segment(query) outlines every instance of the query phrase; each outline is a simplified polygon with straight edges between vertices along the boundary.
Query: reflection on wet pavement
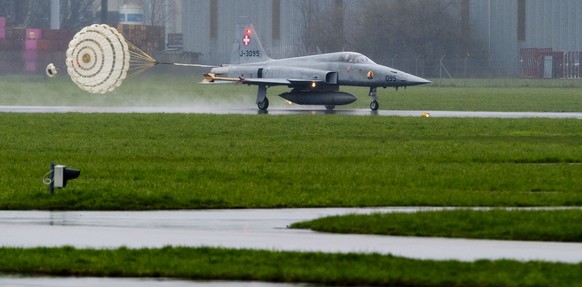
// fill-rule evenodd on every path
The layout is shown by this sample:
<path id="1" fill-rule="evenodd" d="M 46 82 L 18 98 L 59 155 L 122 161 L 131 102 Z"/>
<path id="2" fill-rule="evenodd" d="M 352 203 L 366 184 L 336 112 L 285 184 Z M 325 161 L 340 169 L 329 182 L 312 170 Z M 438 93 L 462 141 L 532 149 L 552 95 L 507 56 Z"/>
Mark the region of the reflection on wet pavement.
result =
<path id="1" fill-rule="evenodd" d="M 326 216 L 353 213 L 390 212 L 416 212 L 420 210 L 436 210 L 444 208 L 415 208 L 395 207 L 391 208 L 342 208 L 308 209 L 210 210 L 136 212 L 55 212 L 33 211 L 0 211 L 0 246 L 30 247 L 41 246 L 60 246 L 69 245 L 81 248 L 117 248 L 123 246 L 131 248 L 174 246 L 242 248 L 292 251 L 381 253 L 413 258 L 442 260 L 451 259 L 470 261 L 481 259 L 500 259 L 537 260 L 567 262 L 582 262 L 582 243 L 530 242 L 409 237 L 318 233 L 307 230 L 296 230 L 286 228 L 292 223 Z"/>
<path id="2" fill-rule="evenodd" d="M 64 277 L 60 278 L 54 277 L 0 277 L 0 286 L 7 287 L 98 287 L 110 286 L 111 287 L 220 287 L 276 287 L 299 286 L 307 286 L 304 284 L 286 284 L 274 283 L 252 282 L 237 282 L 215 281 L 190 281 L 163 279 L 121 278 L 74 278 Z"/>
<path id="3" fill-rule="evenodd" d="M 271 109 L 267 111 L 261 111 L 255 108 L 224 108 L 199 106 L 193 107 L 94 107 L 72 106 L 0 106 L 0 112 L 19 113 L 165 113 L 188 114 L 256 114 L 287 115 L 304 114 L 321 115 L 330 114 L 360 116 L 367 116 L 371 115 L 386 116 L 427 117 L 425 116 L 436 117 L 473 118 L 573 118 L 582 119 L 582 113 L 544 112 L 512 112 L 462 111 L 425 111 L 403 110 L 386 110 L 372 111 L 368 109 L 357 109 L 328 111 L 317 106 L 312 108 L 306 107 L 298 107 L 283 109 Z"/>

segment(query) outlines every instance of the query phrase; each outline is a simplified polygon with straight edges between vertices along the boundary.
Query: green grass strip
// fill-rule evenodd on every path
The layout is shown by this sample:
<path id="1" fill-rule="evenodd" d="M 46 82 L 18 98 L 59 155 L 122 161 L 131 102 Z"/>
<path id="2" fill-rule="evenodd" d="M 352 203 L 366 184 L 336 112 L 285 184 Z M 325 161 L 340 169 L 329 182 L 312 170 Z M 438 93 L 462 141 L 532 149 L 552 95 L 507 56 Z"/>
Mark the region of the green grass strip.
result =
<path id="1" fill-rule="evenodd" d="M 447 211 L 435 211 L 411 213 L 380 213 L 368 215 L 351 215 L 327 217 L 311 221 L 293 224 L 291 228 L 301 228 L 334 233 L 348 233 L 411 236 L 445 237 L 489 239 L 539 241 L 582 242 L 582 210 L 491 210 L 485 211 L 463 210 L 451 210 Z"/>
<path id="2" fill-rule="evenodd" d="M 494 261 L 483 260 L 474 262 L 442 261 L 426 261 L 379 255 L 335 254 L 279 252 L 202 248 L 189 248 L 169 247 L 158 249 L 141 249 L 137 250 L 122 248 L 114 250 L 90 250 L 66 247 L 62 248 L 36 248 L 30 249 L 0 248 L 0 272 L 28 275 L 122 277 L 162 277 L 201 280 L 241 280 L 275 282 L 303 282 L 321 284 L 415 286 L 578 286 L 582 279 L 582 264 L 563 264 L 538 262 Z"/>
<path id="3" fill-rule="evenodd" d="M 581 206 L 582 200 L 582 120 L 526 119 L 466 119 L 327 116 L 307 115 L 293 116 L 136 114 L 0 114 L 0 124 L 3 128 L 0 144 L 0 210 L 145 210 L 168 209 L 368 206 Z M 42 182 L 51 161 L 81 170 L 81 175 L 51 197 Z"/>

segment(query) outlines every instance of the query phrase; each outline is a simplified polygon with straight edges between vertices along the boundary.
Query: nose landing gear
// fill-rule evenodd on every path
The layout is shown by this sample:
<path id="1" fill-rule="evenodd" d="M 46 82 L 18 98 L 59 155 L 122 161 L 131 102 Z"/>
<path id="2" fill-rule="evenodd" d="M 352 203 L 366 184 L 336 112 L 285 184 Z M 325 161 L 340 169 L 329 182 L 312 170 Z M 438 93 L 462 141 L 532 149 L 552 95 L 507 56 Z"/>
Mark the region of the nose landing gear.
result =
<path id="1" fill-rule="evenodd" d="M 379 104 L 377 100 L 377 88 L 375 87 L 370 87 L 369 96 L 370 96 L 372 100 L 370 104 L 370 109 L 373 111 L 377 111 L 379 107 Z"/>
<path id="2" fill-rule="evenodd" d="M 378 101 L 374 100 L 370 103 L 370 109 L 373 111 L 377 111 L 379 107 L 379 105 Z"/>

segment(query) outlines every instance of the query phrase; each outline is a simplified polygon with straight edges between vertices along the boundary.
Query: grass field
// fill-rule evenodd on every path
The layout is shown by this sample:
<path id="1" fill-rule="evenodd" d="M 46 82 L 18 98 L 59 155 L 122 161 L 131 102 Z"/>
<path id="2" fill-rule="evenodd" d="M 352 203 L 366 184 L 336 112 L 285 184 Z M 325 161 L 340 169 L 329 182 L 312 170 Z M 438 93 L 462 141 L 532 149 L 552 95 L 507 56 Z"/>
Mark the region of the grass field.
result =
<path id="1" fill-rule="evenodd" d="M 403 236 L 410 236 L 487 239 L 510 240 L 573 242 L 582 242 L 582 210 L 484 210 L 480 211 L 460 210 L 424 212 L 412 213 L 401 213 L 337 216 L 318 219 L 311 221 L 292 224 L 291 228 L 307 228 L 317 231 L 338 233 L 388 235 Z"/>
<path id="2" fill-rule="evenodd" d="M 3 114 L 0 118 L 4 140 L 0 142 L 1 172 L 0 209 L 97 210 L 145 210 L 160 209 L 357 206 L 553 206 L 582 205 L 582 120 L 524 119 L 460 119 L 318 116 L 290 116 L 91 114 Z M 81 170 L 81 176 L 53 196 L 49 195 L 41 180 L 51 161 Z"/>

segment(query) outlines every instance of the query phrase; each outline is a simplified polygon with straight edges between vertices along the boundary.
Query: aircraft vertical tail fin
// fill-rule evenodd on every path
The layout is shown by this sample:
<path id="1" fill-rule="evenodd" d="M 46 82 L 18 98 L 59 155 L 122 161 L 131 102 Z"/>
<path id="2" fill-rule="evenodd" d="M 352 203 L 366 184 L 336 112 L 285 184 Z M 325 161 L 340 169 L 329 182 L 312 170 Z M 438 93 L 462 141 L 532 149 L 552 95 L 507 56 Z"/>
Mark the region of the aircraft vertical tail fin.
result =
<path id="1" fill-rule="evenodd" d="M 231 64 L 241 64 L 267 61 L 271 60 L 267 55 L 263 47 L 255 30 L 248 17 L 244 16 L 243 17 L 239 17 L 236 30 L 236 37 L 233 43 L 233 49 L 231 55 Z"/>

